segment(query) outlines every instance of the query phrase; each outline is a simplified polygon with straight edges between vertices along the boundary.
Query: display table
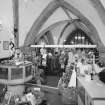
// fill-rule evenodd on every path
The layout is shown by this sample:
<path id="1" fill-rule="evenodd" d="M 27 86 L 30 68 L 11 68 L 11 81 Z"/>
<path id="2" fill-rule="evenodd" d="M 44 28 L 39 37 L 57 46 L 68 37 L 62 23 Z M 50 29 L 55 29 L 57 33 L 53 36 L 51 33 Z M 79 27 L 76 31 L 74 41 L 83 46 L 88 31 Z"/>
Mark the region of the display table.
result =
<path id="1" fill-rule="evenodd" d="M 10 63 L 0 64 L 0 84 L 8 85 L 7 86 L 7 90 L 13 94 L 22 94 L 24 90 L 24 86 L 19 85 L 22 84 L 23 84 L 31 80 L 32 78 L 32 63 L 27 61 L 23 62 L 19 62 L 18 64 L 12 63 L 14 64 Z"/>
<path id="2" fill-rule="evenodd" d="M 105 105 L 105 84 L 103 84 L 100 80 L 96 79 L 94 80 L 86 81 L 85 77 L 77 77 L 77 81 L 78 93 L 78 105 Z"/>

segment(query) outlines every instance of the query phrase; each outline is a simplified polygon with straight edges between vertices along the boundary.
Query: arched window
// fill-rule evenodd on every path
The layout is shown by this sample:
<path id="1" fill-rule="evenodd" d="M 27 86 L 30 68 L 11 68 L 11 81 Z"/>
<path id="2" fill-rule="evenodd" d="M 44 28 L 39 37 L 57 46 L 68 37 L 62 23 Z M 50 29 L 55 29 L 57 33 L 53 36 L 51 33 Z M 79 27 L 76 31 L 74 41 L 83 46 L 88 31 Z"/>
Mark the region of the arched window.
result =
<path id="1" fill-rule="evenodd" d="M 63 44 L 72 45 L 76 45 L 80 44 L 87 45 L 92 45 L 93 44 L 91 40 L 87 35 L 85 32 L 80 29 L 78 29 L 74 31 L 69 35 L 68 36 L 66 42 Z"/>
<path id="2" fill-rule="evenodd" d="M 76 29 L 76 30 L 69 34 L 65 42 L 65 43 L 62 44 L 71 45 L 81 45 L 79 44 L 86 45 L 93 45 L 94 44 L 91 39 L 85 32 L 80 29 Z M 96 63 L 97 61 L 98 63 L 99 54 L 98 50 L 95 48 L 91 49 L 93 48 L 89 49 L 92 50 L 94 52 L 95 56 Z"/>

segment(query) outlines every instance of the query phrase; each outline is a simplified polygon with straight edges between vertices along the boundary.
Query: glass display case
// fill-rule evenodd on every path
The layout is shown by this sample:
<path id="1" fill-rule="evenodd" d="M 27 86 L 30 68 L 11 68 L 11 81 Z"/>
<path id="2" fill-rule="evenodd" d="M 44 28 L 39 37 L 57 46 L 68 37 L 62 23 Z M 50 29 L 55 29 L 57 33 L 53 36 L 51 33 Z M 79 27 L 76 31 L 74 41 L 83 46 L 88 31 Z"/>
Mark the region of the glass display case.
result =
<path id="1" fill-rule="evenodd" d="M 32 72 L 31 73 L 32 66 L 30 65 L 28 66 L 26 66 L 25 69 L 25 75 L 26 77 L 30 76 Z"/>
<path id="2" fill-rule="evenodd" d="M 21 67 L 19 68 L 11 68 L 11 80 L 19 79 L 23 79 L 23 68 Z"/>
<path id="3" fill-rule="evenodd" d="M 8 63 L 0 64 L 0 86 L 3 85 L 7 86 L 7 92 L 11 93 L 13 95 L 22 95 L 24 91 L 24 85 L 20 85 L 23 84 L 31 80 L 32 78 L 32 73 L 31 75 L 32 71 L 31 73 L 32 69 L 32 63 L 27 61 L 28 62 L 18 62 L 18 65 L 14 63 L 11 63 L 11 64 L 7 62 Z"/>
<path id="4" fill-rule="evenodd" d="M 3 67 L 5 68 L 0 67 L 0 79 L 4 79 L 8 80 L 8 68 Z"/>
<path id="5" fill-rule="evenodd" d="M 30 62 L 25 62 L 23 63 L 22 63 L 18 65 L 13 65 L 15 64 L 10 65 L 6 64 L 1 64 L 0 67 L 0 84 L 9 84 L 7 85 L 12 84 L 10 85 L 15 84 L 20 84 L 26 82 L 27 82 L 32 79 L 32 63 Z"/>

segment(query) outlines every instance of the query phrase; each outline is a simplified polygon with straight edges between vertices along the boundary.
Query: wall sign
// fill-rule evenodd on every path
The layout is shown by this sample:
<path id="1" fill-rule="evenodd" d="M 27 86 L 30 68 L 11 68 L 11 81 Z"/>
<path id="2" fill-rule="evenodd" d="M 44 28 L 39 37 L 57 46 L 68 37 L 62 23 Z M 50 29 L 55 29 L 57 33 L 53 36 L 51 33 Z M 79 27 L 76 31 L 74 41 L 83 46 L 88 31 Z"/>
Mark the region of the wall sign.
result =
<path id="1" fill-rule="evenodd" d="M 3 50 L 9 50 L 9 41 L 3 41 Z"/>

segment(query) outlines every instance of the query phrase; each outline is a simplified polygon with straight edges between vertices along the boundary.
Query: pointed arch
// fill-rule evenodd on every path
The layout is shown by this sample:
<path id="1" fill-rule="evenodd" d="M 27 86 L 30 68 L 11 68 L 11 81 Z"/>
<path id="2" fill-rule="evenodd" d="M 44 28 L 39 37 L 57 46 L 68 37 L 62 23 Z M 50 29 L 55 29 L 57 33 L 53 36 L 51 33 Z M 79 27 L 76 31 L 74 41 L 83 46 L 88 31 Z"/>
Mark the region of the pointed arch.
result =
<path id="1" fill-rule="evenodd" d="M 25 39 L 24 46 L 28 46 L 33 43 L 35 38 L 36 38 L 39 31 L 43 25 L 52 14 L 58 7 L 59 9 L 59 3 L 55 0 L 53 0 L 53 1 L 49 3 L 47 7 L 43 10 L 39 17 L 35 20 L 32 26 Z"/>
<path id="2" fill-rule="evenodd" d="M 72 33 L 72 31 L 77 30 L 75 29 L 80 29 L 86 33 L 88 37 L 90 37 L 93 43 L 97 45 L 97 43 L 95 37 L 94 37 L 92 32 L 85 26 L 86 25 L 82 23 L 81 20 L 77 19 L 75 19 L 72 23 L 67 26 L 69 27 L 66 27 L 65 32 L 64 30 L 62 34 L 61 32 L 62 36 L 59 41 L 59 44 L 63 44 L 62 40 L 63 40 L 67 39 L 65 38 L 69 36 L 68 35 Z M 72 26 L 70 25 L 72 25 L 76 26 L 72 29 L 71 30 Z"/>
<path id="3" fill-rule="evenodd" d="M 58 39 L 58 43 L 57 41 L 58 45 L 60 41 L 60 38 L 62 38 L 63 34 L 66 29 L 66 28 L 72 23 L 68 22 L 63 29 Z"/>
<path id="4" fill-rule="evenodd" d="M 60 7 L 64 8 L 68 10 L 79 18 L 81 21 L 82 22 L 86 25 L 92 34 L 95 39 L 95 43 L 100 47 L 101 46 L 103 46 L 103 44 L 100 39 L 100 38 L 96 29 L 93 25 L 83 14 L 70 4 L 63 0 L 55 0 L 51 2 L 50 2 L 46 8 L 45 8 L 41 14 L 34 23 L 31 28 L 27 35 L 25 40 L 24 45 L 27 46 L 33 43 L 36 38 L 39 37 L 38 34 L 39 31 L 43 25 L 52 14 L 56 9 Z"/>
<path id="5" fill-rule="evenodd" d="M 82 22 L 86 25 L 92 34 L 95 39 L 95 43 L 99 46 L 97 47 L 102 46 L 100 47 L 104 46 L 100 39 L 99 35 L 96 29 L 92 23 L 84 16 L 83 15 L 83 14 L 70 4 L 66 2 L 63 0 L 59 0 L 60 4 L 62 8 L 65 8 L 78 17 L 81 21 Z"/>
<path id="6" fill-rule="evenodd" d="M 53 45 L 54 44 L 54 40 L 52 36 L 52 33 L 50 31 L 46 31 L 42 37 L 43 41 L 44 39 L 46 41 L 48 45 Z M 38 40 L 39 42 L 41 40 L 41 38 Z M 34 42 L 37 43 L 38 43 L 38 42 Z"/>
<path id="7" fill-rule="evenodd" d="M 105 9 L 100 0 L 90 0 L 91 3 L 97 11 L 97 12 L 102 20 L 105 26 Z"/>
<path id="8" fill-rule="evenodd" d="M 79 39 L 80 42 L 79 42 L 79 44 L 87 44 L 88 41 L 89 43 L 94 45 L 94 44 L 91 38 L 87 35 L 88 34 L 83 31 L 83 30 L 81 30 L 80 28 L 77 28 L 71 32 L 69 35 L 67 36 L 65 44 L 73 44 L 71 43 L 73 41 L 75 42 L 75 44 L 78 44 L 78 33 L 81 38 L 81 39 Z M 84 37 L 84 42 L 83 40 L 82 37 Z M 77 39 L 74 38 L 77 37 Z M 74 40 L 77 40 L 77 41 L 74 41 Z M 85 41 L 88 40 L 87 42 Z M 86 39 L 87 38 L 87 39 Z M 73 43 L 74 44 L 74 43 Z"/>
<path id="9" fill-rule="evenodd" d="M 54 40 L 51 32 L 49 31 L 47 31 L 46 36 L 48 40 L 49 44 L 50 46 L 50 44 L 53 45 L 54 44 Z"/>
<path id="10" fill-rule="evenodd" d="M 47 28 L 38 34 L 38 37 L 36 37 L 34 43 L 37 43 L 39 39 L 40 40 L 41 37 L 44 35 L 45 35 L 46 32 L 52 30 L 54 28 L 60 25 L 64 24 L 64 26 L 69 22 L 70 22 L 70 20 L 63 20 L 63 21 L 59 21 L 59 22 L 57 22 L 48 27 Z M 56 44 L 54 43 L 54 39 L 53 39 L 53 43 Z M 52 35 L 51 37 L 53 37 Z M 51 32 L 50 33 L 51 33 Z M 50 34 L 51 35 L 51 34 Z M 50 36 L 49 37 L 50 37 Z M 52 38 L 51 39 L 52 39 Z"/>

